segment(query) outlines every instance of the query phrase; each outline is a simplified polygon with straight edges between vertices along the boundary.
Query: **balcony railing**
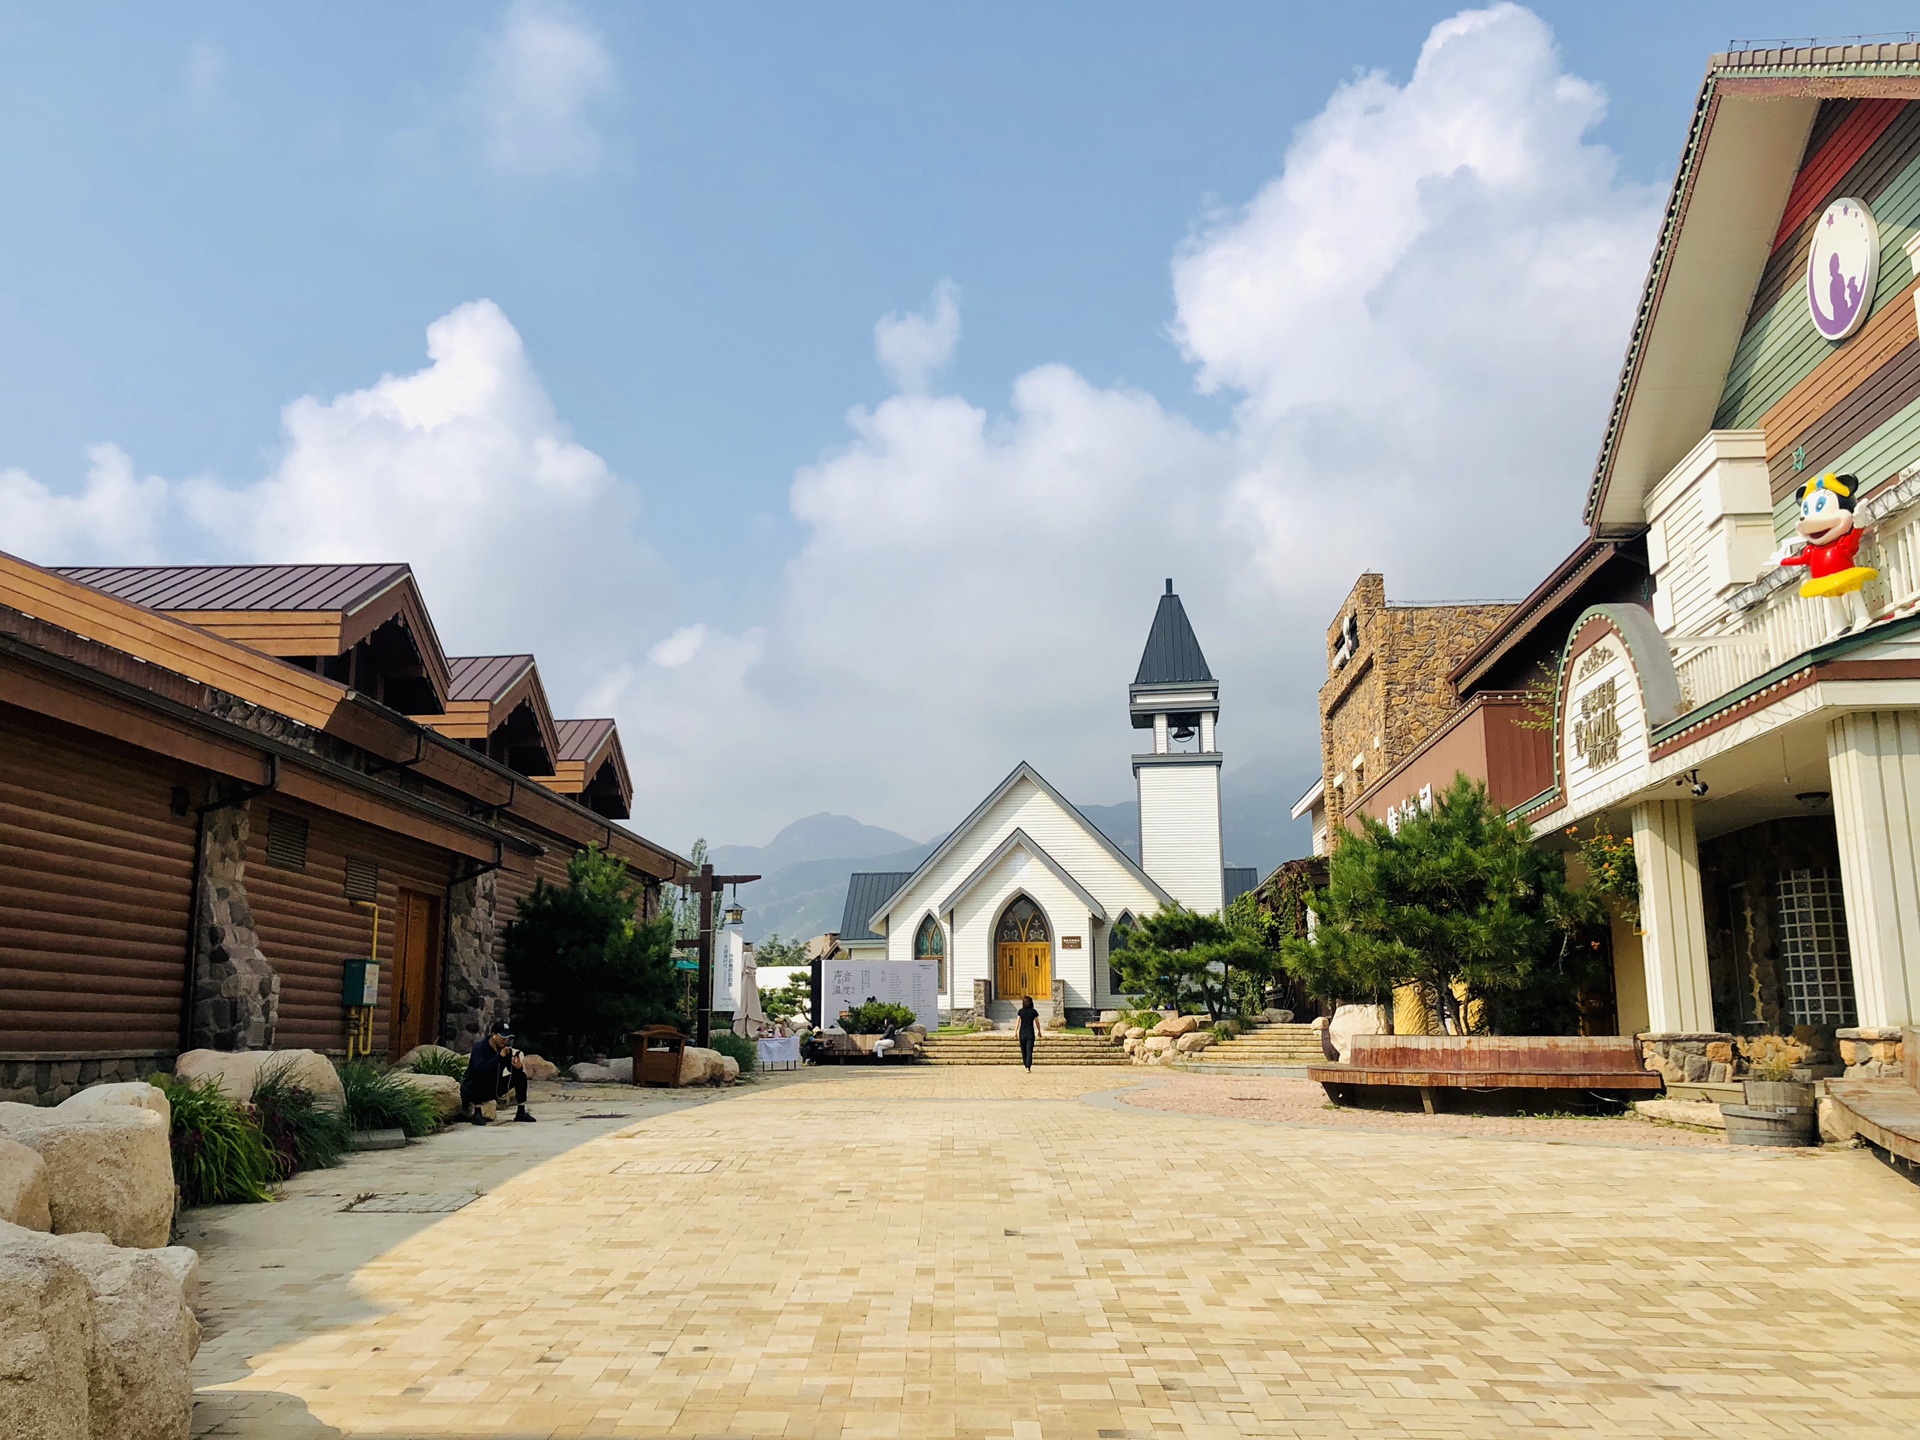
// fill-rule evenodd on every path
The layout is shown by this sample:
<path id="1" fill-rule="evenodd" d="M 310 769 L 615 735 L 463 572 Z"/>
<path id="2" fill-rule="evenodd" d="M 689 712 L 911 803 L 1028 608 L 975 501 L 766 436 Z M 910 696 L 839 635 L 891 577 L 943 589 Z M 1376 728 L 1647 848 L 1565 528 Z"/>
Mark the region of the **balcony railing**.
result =
<path id="1" fill-rule="evenodd" d="M 1725 625 L 1711 633 L 1669 636 L 1685 709 L 1694 709 L 1736 689 L 1831 638 L 1840 612 L 1830 600 L 1801 598 L 1797 590 L 1806 573 L 1798 568 L 1774 569 L 1730 597 Z M 1880 574 L 1862 593 L 1873 621 L 1911 614 L 1920 607 L 1920 463 L 1903 470 L 1896 483 L 1860 506 L 1861 523 L 1871 527 L 1859 551 L 1859 563 L 1879 569 Z"/>

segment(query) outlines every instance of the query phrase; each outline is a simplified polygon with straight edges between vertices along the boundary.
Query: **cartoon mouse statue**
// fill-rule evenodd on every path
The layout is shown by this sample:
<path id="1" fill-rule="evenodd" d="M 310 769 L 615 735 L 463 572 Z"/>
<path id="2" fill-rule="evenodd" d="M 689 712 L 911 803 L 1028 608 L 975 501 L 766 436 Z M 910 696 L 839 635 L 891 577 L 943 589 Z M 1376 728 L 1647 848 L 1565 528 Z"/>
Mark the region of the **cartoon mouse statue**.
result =
<path id="1" fill-rule="evenodd" d="M 1865 529 L 1855 524 L 1858 482 L 1855 476 L 1826 473 L 1807 481 L 1802 488 L 1798 536 L 1790 537 L 1773 558 L 1777 566 L 1805 566 L 1809 574 L 1798 592 L 1804 597 L 1829 597 L 1840 607 L 1835 636 L 1866 625 L 1870 618 L 1860 590 L 1878 575 L 1878 570 L 1855 563 Z"/>

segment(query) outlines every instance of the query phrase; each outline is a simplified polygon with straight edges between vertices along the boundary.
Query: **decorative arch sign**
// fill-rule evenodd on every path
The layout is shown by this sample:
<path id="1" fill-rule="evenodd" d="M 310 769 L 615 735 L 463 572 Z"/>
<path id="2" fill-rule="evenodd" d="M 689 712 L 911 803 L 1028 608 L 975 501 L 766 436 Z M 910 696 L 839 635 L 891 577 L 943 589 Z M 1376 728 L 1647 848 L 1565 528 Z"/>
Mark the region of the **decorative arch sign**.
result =
<path id="1" fill-rule="evenodd" d="M 1880 254 L 1880 239 L 1875 218 L 1866 202 L 1853 197 L 1833 200 L 1815 226 L 1808 258 L 1805 289 L 1809 313 L 1818 332 L 1827 340 L 1837 342 L 1855 333 L 1871 310 Z"/>
<path id="2" fill-rule="evenodd" d="M 1668 647 L 1649 613 L 1639 606 L 1609 604 L 1591 608 L 1574 623 L 1563 657 L 1556 719 L 1558 783 L 1562 796 L 1575 814 L 1634 783 L 1649 762 L 1652 731 L 1680 713 L 1681 698 Z"/>

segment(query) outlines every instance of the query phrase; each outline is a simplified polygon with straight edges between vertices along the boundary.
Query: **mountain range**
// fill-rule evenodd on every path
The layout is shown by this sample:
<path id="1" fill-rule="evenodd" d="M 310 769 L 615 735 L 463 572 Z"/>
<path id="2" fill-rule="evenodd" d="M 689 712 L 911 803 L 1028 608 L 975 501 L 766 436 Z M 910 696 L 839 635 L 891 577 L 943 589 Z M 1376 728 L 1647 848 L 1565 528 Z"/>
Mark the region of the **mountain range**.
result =
<path id="1" fill-rule="evenodd" d="M 922 841 L 845 816 L 824 812 L 791 822 L 764 846 L 718 845 L 708 855 L 719 873 L 754 873 L 763 878 L 740 888 L 747 938 L 757 942 L 771 935 L 801 940 L 840 928 L 849 874 L 855 871 L 912 871 L 930 854 L 944 836 Z M 1263 876 L 1281 861 L 1308 849 L 1304 824 L 1291 820 L 1288 810 L 1300 789 L 1281 776 L 1249 766 L 1232 772 L 1223 782 L 1223 828 L 1226 864 L 1255 867 Z M 1077 808 L 1137 864 L 1139 857 L 1137 800 Z"/>

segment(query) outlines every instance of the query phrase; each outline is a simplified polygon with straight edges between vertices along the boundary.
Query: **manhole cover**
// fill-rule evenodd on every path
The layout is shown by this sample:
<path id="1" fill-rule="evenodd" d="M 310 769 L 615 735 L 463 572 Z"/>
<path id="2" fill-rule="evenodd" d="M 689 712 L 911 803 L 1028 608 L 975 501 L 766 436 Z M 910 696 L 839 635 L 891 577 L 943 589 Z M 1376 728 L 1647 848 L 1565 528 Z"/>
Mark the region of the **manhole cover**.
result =
<path id="1" fill-rule="evenodd" d="M 662 1160 L 636 1160 L 621 1162 L 609 1172 L 616 1175 L 688 1175 L 710 1173 L 718 1167 L 719 1161 L 713 1159 L 676 1161 Z"/>
<path id="2" fill-rule="evenodd" d="M 393 1213 L 426 1214 L 451 1213 L 479 1198 L 476 1192 L 461 1191 L 421 1194 L 372 1195 L 357 1199 L 344 1208 L 351 1213 Z"/>

